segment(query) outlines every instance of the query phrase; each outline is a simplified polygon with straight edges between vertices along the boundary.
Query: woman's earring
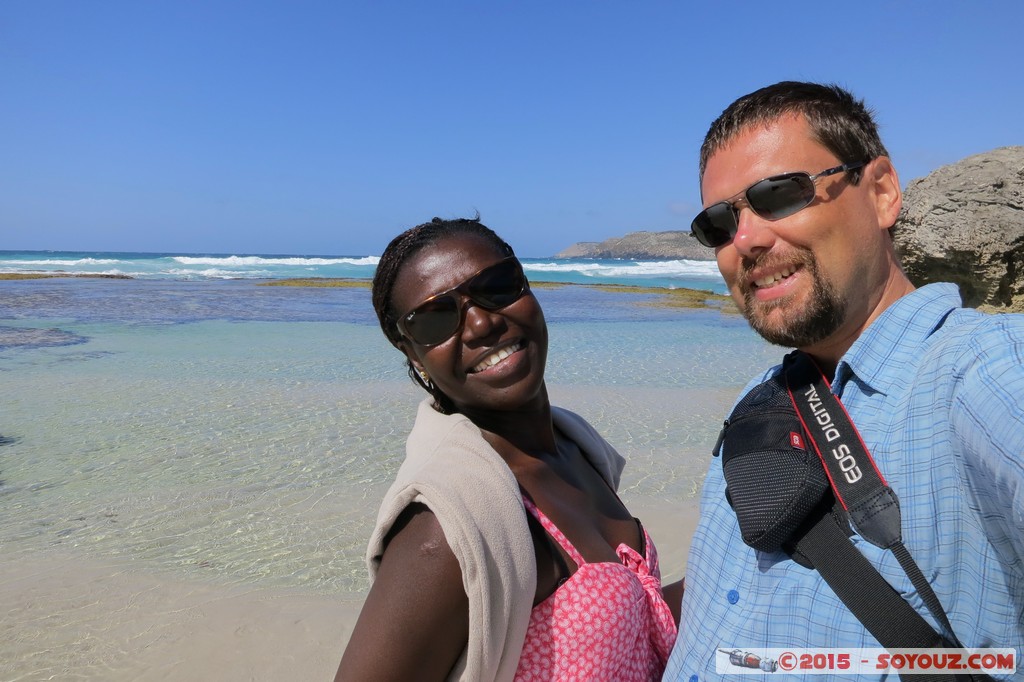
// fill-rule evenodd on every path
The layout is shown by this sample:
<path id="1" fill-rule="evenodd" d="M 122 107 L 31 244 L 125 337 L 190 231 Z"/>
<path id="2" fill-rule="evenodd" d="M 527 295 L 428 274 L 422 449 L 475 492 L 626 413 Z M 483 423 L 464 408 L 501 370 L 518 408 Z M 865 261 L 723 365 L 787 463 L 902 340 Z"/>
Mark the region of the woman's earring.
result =
<path id="1" fill-rule="evenodd" d="M 424 370 L 422 369 L 418 369 L 420 370 L 417 370 L 419 375 L 424 382 L 429 384 L 430 380 L 429 374 Z"/>

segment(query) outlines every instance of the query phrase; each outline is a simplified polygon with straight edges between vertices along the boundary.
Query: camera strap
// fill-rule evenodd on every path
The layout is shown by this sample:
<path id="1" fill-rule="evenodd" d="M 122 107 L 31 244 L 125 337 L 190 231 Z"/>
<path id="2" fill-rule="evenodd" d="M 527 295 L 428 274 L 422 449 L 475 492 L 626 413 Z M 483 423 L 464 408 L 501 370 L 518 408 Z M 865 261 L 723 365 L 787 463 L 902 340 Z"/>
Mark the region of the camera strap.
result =
<path id="1" fill-rule="evenodd" d="M 826 378 L 810 357 L 796 350 L 786 356 L 781 373 L 758 385 L 740 400 L 725 424 L 714 453 L 721 452 L 729 502 L 735 510 L 744 542 L 759 551 L 785 551 L 800 564 L 814 569 L 865 627 L 886 649 L 961 646 L 936 595 L 902 541 L 899 500 L 882 476 L 841 402 L 832 393 Z M 850 540 L 851 527 L 868 542 L 892 552 L 943 632 L 938 632 L 894 589 Z M 919 674 L 914 679 L 925 682 L 932 676 Z"/>
<path id="2" fill-rule="evenodd" d="M 809 356 L 797 350 L 787 356 L 784 367 L 788 393 L 810 443 L 826 471 L 835 498 L 841 506 L 854 530 L 873 545 L 891 551 L 951 643 L 959 645 L 942 605 L 902 541 L 900 508 L 896 494 L 887 484 L 841 402 L 833 394 L 825 376 Z"/>

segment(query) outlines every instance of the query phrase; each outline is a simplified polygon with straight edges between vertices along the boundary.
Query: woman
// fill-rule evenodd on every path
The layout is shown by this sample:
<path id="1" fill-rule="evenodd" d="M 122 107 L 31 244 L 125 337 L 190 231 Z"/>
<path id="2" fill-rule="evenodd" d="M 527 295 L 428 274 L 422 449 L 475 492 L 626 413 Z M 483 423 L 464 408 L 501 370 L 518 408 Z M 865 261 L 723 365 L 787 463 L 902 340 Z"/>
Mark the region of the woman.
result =
<path id="1" fill-rule="evenodd" d="M 420 404 L 404 462 L 381 507 L 367 553 L 373 583 L 339 667 L 336 680 L 659 680 L 675 636 L 682 582 L 666 588 L 671 610 L 661 589 L 655 549 L 638 521 L 629 514 L 615 493 L 624 460 L 578 415 L 549 405 L 544 379 L 548 338 L 544 316 L 509 245 L 477 220 L 435 220 L 396 236 L 382 255 L 373 282 L 373 303 L 385 335 L 405 355 L 411 377 L 431 395 Z"/>

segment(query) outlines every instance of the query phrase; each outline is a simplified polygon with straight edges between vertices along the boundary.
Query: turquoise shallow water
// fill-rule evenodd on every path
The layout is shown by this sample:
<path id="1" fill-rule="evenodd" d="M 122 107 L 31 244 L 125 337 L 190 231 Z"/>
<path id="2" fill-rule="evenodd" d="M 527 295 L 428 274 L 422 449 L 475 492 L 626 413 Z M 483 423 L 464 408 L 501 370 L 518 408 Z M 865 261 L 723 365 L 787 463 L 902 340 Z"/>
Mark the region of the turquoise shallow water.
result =
<path id="1" fill-rule="evenodd" d="M 327 593 L 364 589 L 363 551 L 379 501 L 402 458 L 405 437 L 422 394 L 406 377 L 400 355 L 385 342 L 373 318 L 367 289 L 311 289 L 259 286 L 256 281 L 38 280 L 0 282 L 0 544 L 8 561 L 44 561 L 56 551 L 127 563 L 141 570 L 216 583 L 295 587 Z M 582 413 L 628 458 L 623 494 L 628 500 L 682 500 L 695 496 L 725 410 L 753 372 L 782 355 L 753 336 L 742 319 L 714 311 L 678 311 L 648 306 L 653 296 L 604 292 L 585 287 L 537 289 L 550 329 L 548 384 L 553 401 Z"/>

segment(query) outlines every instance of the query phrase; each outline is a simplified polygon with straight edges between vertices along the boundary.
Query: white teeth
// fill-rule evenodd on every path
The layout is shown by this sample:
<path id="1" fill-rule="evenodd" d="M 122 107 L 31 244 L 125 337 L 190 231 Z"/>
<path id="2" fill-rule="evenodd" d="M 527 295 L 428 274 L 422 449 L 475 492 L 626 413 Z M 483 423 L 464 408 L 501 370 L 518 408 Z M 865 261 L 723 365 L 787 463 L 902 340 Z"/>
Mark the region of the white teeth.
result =
<path id="1" fill-rule="evenodd" d="M 791 275 L 795 272 L 795 268 L 786 268 L 770 276 L 755 280 L 754 283 L 756 287 L 761 288 L 767 287 Z"/>
<path id="2" fill-rule="evenodd" d="M 477 365 L 473 367 L 472 372 L 475 373 L 480 372 L 498 363 L 523 347 L 522 342 L 516 342 L 514 345 L 498 350 L 485 358 Z"/>

